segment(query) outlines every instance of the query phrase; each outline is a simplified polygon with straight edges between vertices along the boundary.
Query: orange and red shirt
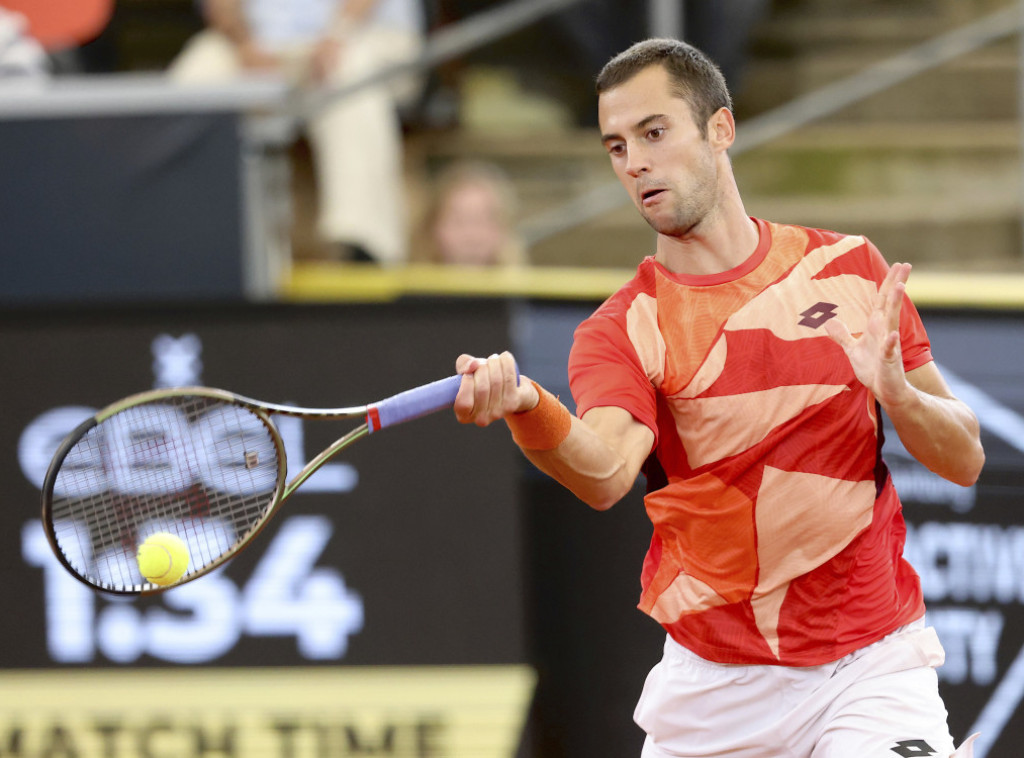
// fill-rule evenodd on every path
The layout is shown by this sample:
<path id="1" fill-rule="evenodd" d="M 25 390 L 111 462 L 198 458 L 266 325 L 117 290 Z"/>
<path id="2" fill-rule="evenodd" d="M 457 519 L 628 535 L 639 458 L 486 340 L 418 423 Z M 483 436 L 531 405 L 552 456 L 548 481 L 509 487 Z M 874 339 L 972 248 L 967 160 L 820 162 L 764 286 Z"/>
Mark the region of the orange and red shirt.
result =
<path id="1" fill-rule="evenodd" d="M 919 578 L 902 556 L 905 532 L 900 502 L 881 456 L 882 435 L 878 404 L 857 379 L 845 354 L 822 328 L 829 318 L 841 318 L 855 335 L 863 331 L 889 266 L 866 238 L 757 220 L 760 246 L 742 266 L 707 277 L 672 274 L 649 256 L 632 279 L 577 328 L 569 363 L 569 378 L 579 417 L 596 406 L 621 406 L 655 432 L 655 447 L 645 469 L 649 489 L 644 504 L 655 529 L 642 571 L 640 608 L 659 622 L 675 640 L 702 657 L 721 663 L 815 665 L 838 659 L 924 614 Z M 928 339 L 916 308 L 905 297 L 900 319 L 902 359 L 907 372 L 932 360 Z"/>

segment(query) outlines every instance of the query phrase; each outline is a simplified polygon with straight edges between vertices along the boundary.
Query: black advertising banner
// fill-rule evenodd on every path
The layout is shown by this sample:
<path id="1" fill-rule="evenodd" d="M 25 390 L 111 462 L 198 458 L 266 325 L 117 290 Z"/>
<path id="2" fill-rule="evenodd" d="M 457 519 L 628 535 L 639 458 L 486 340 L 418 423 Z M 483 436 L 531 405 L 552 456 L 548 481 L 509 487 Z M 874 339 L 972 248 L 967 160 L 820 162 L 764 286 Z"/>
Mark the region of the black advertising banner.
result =
<path id="1" fill-rule="evenodd" d="M 2 517 L 4 606 L 17 609 L 20 623 L 0 625 L 4 667 L 193 665 L 242 666 L 345 664 L 402 665 L 516 663 L 524 661 L 519 521 L 517 514 L 518 452 L 500 430 L 461 427 L 447 411 L 366 437 L 318 472 L 289 500 L 254 543 L 223 570 L 160 596 L 128 602 L 98 594 L 68 576 L 53 560 L 39 524 L 39 487 L 57 441 L 94 410 L 131 393 L 159 386 L 207 384 L 272 402 L 321 407 L 360 405 L 453 373 L 458 352 L 504 350 L 507 331 L 505 307 L 497 302 L 455 308 L 441 304 L 352 308 L 227 308 L 12 315 L 0 321 L 0 347 L 8 358 L 0 383 L 9 406 L 0 419 L 0 436 L 6 451 L 0 472 L 9 500 Z M 354 423 L 307 421 L 278 418 L 292 473 Z"/>
<path id="2" fill-rule="evenodd" d="M 971 406 L 979 418 L 987 462 L 976 487 L 964 488 L 948 483 L 912 461 L 893 432 L 887 435 L 884 453 L 904 505 L 908 534 L 905 555 L 921 575 L 929 622 L 935 627 L 946 650 L 946 664 L 939 669 L 940 686 L 948 708 L 951 728 L 958 740 L 978 731 L 982 735 L 975 744 L 975 758 L 1010 758 L 1020 754 L 1024 739 L 1024 380 L 1024 314 L 979 313 L 964 315 L 922 311 L 936 360 L 955 394 Z"/>
<path id="3" fill-rule="evenodd" d="M 519 747 L 536 676 L 526 662 L 518 452 L 503 430 L 463 427 L 446 411 L 365 437 L 307 480 L 247 549 L 218 571 L 153 598 L 128 599 L 95 592 L 67 574 L 54 559 L 41 528 L 39 487 L 59 438 L 95 410 L 131 393 L 159 386 L 206 384 L 276 403 L 321 407 L 361 405 L 454 373 L 454 360 L 461 351 L 489 353 L 507 347 L 508 311 L 503 302 L 417 303 L 391 306 L 325 307 L 250 306 L 10 313 L 0 316 L 0 348 L 8 359 L 0 384 L 8 409 L 0 416 L 1 476 L 9 501 L 0 514 L 0 594 L 7 612 L 0 633 L 0 756 L 40 756 L 312 758 L 369 755 L 403 758 L 507 758 Z M 355 424 L 276 418 L 292 472 Z"/>
<path id="4" fill-rule="evenodd" d="M 0 194 L 0 221 L 9 262 L 0 281 L 0 302 L 6 305 L 79 302 L 124 303 L 205 299 L 211 301 L 243 299 L 243 193 L 241 117 L 231 112 L 0 120 L 0 162 L 8 185 Z"/>

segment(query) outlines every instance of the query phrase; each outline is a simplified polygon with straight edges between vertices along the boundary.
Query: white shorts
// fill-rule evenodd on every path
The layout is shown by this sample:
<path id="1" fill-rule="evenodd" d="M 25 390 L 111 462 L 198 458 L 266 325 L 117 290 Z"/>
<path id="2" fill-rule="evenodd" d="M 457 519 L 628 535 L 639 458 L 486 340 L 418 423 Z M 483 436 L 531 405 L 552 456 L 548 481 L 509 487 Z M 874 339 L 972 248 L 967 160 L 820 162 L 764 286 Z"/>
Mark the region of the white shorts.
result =
<path id="1" fill-rule="evenodd" d="M 944 652 L 935 631 L 919 620 L 897 630 L 882 640 L 828 664 L 809 667 L 721 664 L 707 661 L 667 638 L 663 660 L 650 672 L 633 718 L 648 733 L 641 758 L 692 758 L 722 756 L 733 758 L 894 758 L 908 756 L 947 758 L 955 753 L 948 727 L 946 710 L 939 694 L 935 668 L 944 662 Z"/>

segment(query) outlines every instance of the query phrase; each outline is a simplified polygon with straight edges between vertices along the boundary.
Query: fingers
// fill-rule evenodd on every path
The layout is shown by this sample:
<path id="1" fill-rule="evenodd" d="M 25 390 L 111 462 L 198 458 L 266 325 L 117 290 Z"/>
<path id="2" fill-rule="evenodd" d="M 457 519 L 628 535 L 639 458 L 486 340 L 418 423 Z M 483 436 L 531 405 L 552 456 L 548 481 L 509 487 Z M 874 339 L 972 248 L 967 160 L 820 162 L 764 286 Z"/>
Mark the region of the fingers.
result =
<path id="1" fill-rule="evenodd" d="M 463 354 L 456 360 L 456 369 L 463 377 L 454 405 L 456 416 L 460 422 L 484 426 L 519 410 L 522 402 L 517 364 L 512 354 L 507 351 L 499 355 L 494 353 L 486 359 Z"/>
<path id="2" fill-rule="evenodd" d="M 459 374 L 468 374 L 473 372 L 481 365 L 486 362 L 486 359 L 478 358 L 465 354 L 461 354 L 456 361 L 456 372 Z"/>
<path id="3" fill-rule="evenodd" d="M 869 318 L 867 326 L 867 333 L 871 335 L 877 348 L 878 354 L 882 361 L 892 361 L 899 352 L 899 343 L 900 337 L 898 329 L 899 323 L 899 304 L 897 308 L 895 322 L 887 318 L 888 314 L 884 314 L 877 312 L 873 313 Z"/>
<path id="4" fill-rule="evenodd" d="M 890 295 L 886 311 L 886 324 L 889 331 L 899 330 L 900 315 L 904 294 L 905 296 L 905 284 L 902 282 L 897 282 L 894 286 Z"/>
<path id="5" fill-rule="evenodd" d="M 904 284 L 908 281 L 912 269 L 912 265 L 908 263 L 897 263 L 896 265 L 899 269 L 897 280 Z"/>
<path id="6" fill-rule="evenodd" d="M 892 362 L 901 358 L 900 341 L 900 336 L 898 331 L 890 331 L 886 336 L 882 346 L 881 354 L 884 361 Z"/>
<path id="7" fill-rule="evenodd" d="M 894 263 L 890 267 L 884 279 L 879 288 L 878 295 L 878 303 L 882 304 L 888 300 L 897 286 L 904 286 L 908 280 L 912 265 L 907 263 Z"/>
<path id="8" fill-rule="evenodd" d="M 899 326 L 900 313 L 906 289 L 906 285 L 912 268 L 911 264 L 905 263 L 894 263 L 890 268 L 879 290 L 877 307 L 884 313 L 886 326 L 890 330 L 898 330 Z"/>

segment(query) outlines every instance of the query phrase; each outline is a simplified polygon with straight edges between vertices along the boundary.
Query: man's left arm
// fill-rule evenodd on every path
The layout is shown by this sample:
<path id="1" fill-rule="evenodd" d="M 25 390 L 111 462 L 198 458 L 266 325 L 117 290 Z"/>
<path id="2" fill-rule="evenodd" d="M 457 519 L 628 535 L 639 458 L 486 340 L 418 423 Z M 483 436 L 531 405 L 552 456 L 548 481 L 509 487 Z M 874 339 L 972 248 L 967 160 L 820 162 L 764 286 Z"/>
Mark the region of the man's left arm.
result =
<path id="1" fill-rule="evenodd" d="M 906 449 L 927 468 L 952 482 L 965 486 L 973 485 L 980 474 L 985 458 L 980 439 L 980 427 L 973 411 L 953 394 L 933 361 L 909 371 L 904 371 L 899 332 L 900 313 L 911 268 L 909 264 L 897 263 L 891 266 L 880 288 L 864 332 L 855 338 L 839 319 L 830 319 L 825 328 L 829 335 L 844 349 L 857 377 L 872 393 L 888 416 Z"/>
<path id="2" fill-rule="evenodd" d="M 965 403 L 954 396 L 934 361 L 905 373 L 908 388 L 901 400 L 882 405 L 906 449 L 927 468 L 952 482 L 965 486 L 975 484 L 986 458 L 980 440 L 980 426 L 974 413 Z"/>

